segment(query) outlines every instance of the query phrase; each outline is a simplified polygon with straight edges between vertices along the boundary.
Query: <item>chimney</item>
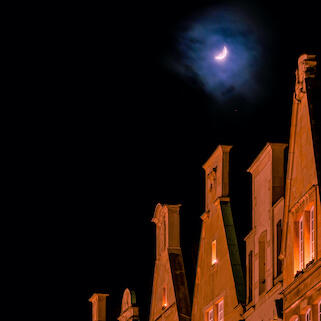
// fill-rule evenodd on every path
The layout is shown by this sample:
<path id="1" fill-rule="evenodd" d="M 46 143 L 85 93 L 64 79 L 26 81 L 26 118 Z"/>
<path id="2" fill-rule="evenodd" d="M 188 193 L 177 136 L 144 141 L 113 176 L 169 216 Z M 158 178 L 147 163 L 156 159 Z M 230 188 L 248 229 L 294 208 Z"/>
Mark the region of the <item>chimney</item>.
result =
<path id="1" fill-rule="evenodd" d="M 92 304 L 92 321 L 106 321 L 106 297 L 110 294 L 94 293 L 89 300 Z"/>

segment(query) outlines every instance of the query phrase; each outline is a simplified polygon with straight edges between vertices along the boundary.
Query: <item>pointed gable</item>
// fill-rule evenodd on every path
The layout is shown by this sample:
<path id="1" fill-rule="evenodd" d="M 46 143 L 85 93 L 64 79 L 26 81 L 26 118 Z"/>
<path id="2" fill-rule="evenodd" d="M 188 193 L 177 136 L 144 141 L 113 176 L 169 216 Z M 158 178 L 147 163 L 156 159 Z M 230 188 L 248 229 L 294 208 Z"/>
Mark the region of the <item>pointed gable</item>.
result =
<path id="1" fill-rule="evenodd" d="M 198 259 L 196 280 L 194 292 L 192 315 L 192 320 L 199 321 L 203 320 L 208 321 L 214 316 L 214 320 L 218 319 L 218 314 L 229 315 L 229 320 L 239 320 L 243 311 L 241 304 L 244 302 L 245 290 L 242 270 L 240 260 L 238 247 L 228 193 L 229 161 L 229 152 L 232 146 L 226 146 L 220 145 L 215 151 L 203 167 L 206 173 L 206 210 L 202 217 L 202 227 Z"/>
<path id="2" fill-rule="evenodd" d="M 284 320 L 293 320 L 298 316 L 303 315 L 306 320 L 311 319 L 311 311 L 315 311 L 316 303 L 320 303 L 321 277 L 321 253 L 320 186 L 320 129 L 321 89 L 319 65 L 314 55 L 303 54 L 298 61 L 298 69 L 296 73 L 296 83 L 293 101 L 288 165 L 284 213 L 284 232 L 282 242 L 282 251 L 281 256 L 284 260 L 283 280 L 284 288 L 283 292 L 284 300 Z"/>
<path id="3" fill-rule="evenodd" d="M 154 321 L 160 319 L 164 319 L 172 321 L 186 321 L 190 320 L 190 303 L 186 278 L 182 254 L 180 246 L 179 205 L 166 205 L 157 204 L 152 221 L 156 224 L 156 256 L 154 272 L 151 307 L 150 312 L 150 321 Z"/>
<path id="4" fill-rule="evenodd" d="M 139 319 L 139 309 L 136 305 L 136 295 L 134 291 L 130 291 L 127 287 L 124 292 L 122 300 L 120 317 L 119 315 L 118 320 L 121 321 L 138 321 Z"/>
<path id="5" fill-rule="evenodd" d="M 307 63 L 306 70 L 310 76 L 305 78 L 308 104 L 309 108 L 311 131 L 312 129 L 312 136 L 316 166 L 318 181 L 319 186 L 321 182 L 321 78 L 320 61 L 320 57 L 312 56 L 310 55 L 309 63 Z M 319 194 L 321 191 L 321 189 L 319 189 Z"/>
<path id="6" fill-rule="evenodd" d="M 307 217 L 303 214 L 315 205 L 318 213 L 320 198 L 320 190 L 318 186 L 320 182 L 320 94 L 321 88 L 319 74 L 316 72 L 317 66 L 316 56 L 303 54 L 298 61 L 298 69 L 296 72 L 296 83 L 293 102 L 290 137 L 287 175 L 284 216 L 284 224 L 285 228 L 282 241 L 282 251 L 281 256 L 284 260 L 285 271 L 284 276 L 284 282 L 285 286 L 293 281 L 297 272 L 306 266 L 311 256 L 309 247 L 305 245 L 304 259 L 299 257 L 299 242 L 298 237 L 300 220 L 306 219 L 304 225 L 308 226 Z M 310 232 L 306 230 L 306 235 Z"/>
<path id="7" fill-rule="evenodd" d="M 288 187 L 288 208 L 290 209 L 311 186 L 318 183 L 316 172 L 316 162 L 315 155 L 319 152 L 314 149 L 314 146 L 311 123 L 312 119 L 310 113 L 312 106 L 309 105 L 309 99 L 308 94 L 314 82 L 314 75 L 312 72 L 316 64 L 315 60 L 315 56 L 307 55 L 303 55 L 299 58 L 298 65 L 298 69 L 296 73 L 296 87 L 294 95 L 290 137 L 289 158 Z"/>

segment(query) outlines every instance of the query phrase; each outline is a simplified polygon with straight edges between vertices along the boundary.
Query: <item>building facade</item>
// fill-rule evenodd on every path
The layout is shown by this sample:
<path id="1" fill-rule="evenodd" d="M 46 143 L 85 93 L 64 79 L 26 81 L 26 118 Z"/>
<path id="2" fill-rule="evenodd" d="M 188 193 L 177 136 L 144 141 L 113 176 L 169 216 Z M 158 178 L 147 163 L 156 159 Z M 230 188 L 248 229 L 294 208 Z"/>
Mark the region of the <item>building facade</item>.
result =
<path id="1" fill-rule="evenodd" d="M 231 146 L 219 145 L 204 165 L 206 194 L 205 211 L 201 217 L 202 223 L 192 307 L 190 303 L 180 243 L 179 205 L 157 204 L 152 221 L 156 224 L 156 254 L 149 321 L 237 321 L 241 320 L 256 321 L 284 320 L 289 321 L 321 321 L 321 217 L 320 210 L 321 152 L 321 87 L 320 66 L 315 55 L 303 55 L 299 58 L 293 102 L 289 144 L 277 143 L 267 143 L 248 170 L 252 177 L 252 227 L 245 239 L 246 247 L 246 266 L 242 269 L 229 196 L 229 154 Z M 138 309 L 133 302 L 133 293 L 127 289 L 124 294 L 119 321 L 138 320 Z M 90 300 L 93 304 L 93 321 L 106 321 L 105 294 L 94 294 Z"/>
<path id="2" fill-rule="evenodd" d="M 321 230 L 320 207 L 320 138 L 321 134 L 320 121 L 321 98 L 320 73 L 317 69 L 316 57 L 312 55 L 303 55 L 299 58 L 296 76 L 296 83 L 293 102 L 288 164 L 286 186 L 284 217 L 284 230 L 281 256 L 284 261 L 283 285 L 284 307 L 284 321 L 321 321 Z"/>
<path id="3" fill-rule="evenodd" d="M 180 205 L 166 205 L 157 204 L 152 221 L 156 226 L 156 254 L 151 303 L 149 321 L 165 320 L 174 321 L 190 321 L 190 302 L 183 260 L 182 252 L 180 246 L 180 222 L 179 211 Z"/>
<path id="4" fill-rule="evenodd" d="M 284 150 L 287 144 L 276 144 L 268 143 L 261 152 L 248 170 L 252 176 L 252 229 L 245 239 L 246 245 L 246 268 L 247 290 L 247 297 L 244 316 L 245 320 L 254 321 L 259 319 L 264 321 L 277 320 L 282 320 L 282 303 L 281 299 L 282 283 L 282 262 L 278 257 L 280 254 L 284 204 Z"/>
<path id="5" fill-rule="evenodd" d="M 245 292 L 243 276 L 231 209 L 229 194 L 229 153 L 232 146 L 226 146 L 220 145 L 204 165 L 206 180 L 206 208 L 204 213 L 201 217 L 202 221 L 202 225 L 193 302 L 192 316 L 192 320 L 219 321 L 224 320 L 224 316 L 229 316 L 229 320 L 237 321 L 241 319 L 241 315 L 243 311 L 244 295 Z"/>

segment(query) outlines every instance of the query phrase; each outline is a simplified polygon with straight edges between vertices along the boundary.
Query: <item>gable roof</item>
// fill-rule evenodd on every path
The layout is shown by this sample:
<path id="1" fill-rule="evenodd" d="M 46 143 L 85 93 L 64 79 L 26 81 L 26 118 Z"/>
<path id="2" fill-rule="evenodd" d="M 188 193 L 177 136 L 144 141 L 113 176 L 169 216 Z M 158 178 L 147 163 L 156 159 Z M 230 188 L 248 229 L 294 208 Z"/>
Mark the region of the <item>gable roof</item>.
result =
<path id="1" fill-rule="evenodd" d="M 238 245 L 233 220 L 231 208 L 230 201 L 221 200 L 220 204 L 224 226 L 229 253 L 232 269 L 236 291 L 237 296 L 239 303 L 245 303 L 245 286 L 242 268 L 240 258 Z"/>
<path id="2" fill-rule="evenodd" d="M 177 308 L 179 320 L 182 321 L 189 321 L 191 318 L 191 312 L 190 301 L 187 284 L 182 254 L 181 251 L 175 251 L 169 249 L 168 252 L 169 256 L 170 268 L 173 282 Z"/>
<path id="3" fill-rule="evenodd" d="M 280 256 L 281 260 L 285 258 L 285 248 L 287 243 L 289 207 L 289 187 L 291 179 L 293 166 L 293 154 L 294 144 L 290 138 L 294 137 L 297 125 L 297 117 L 298 109 L 304 95 L 306 97 L 308 108 L 308 112 L 311 128 L 312 140 L 318 186 L 321 182 L 321 140 L 321 96 L 320 57 L 317 58 L 315 55 L 302 54 L 298 60 L 298 68 L 296 72 L 296 87 L 294 91 L 291 121 L 290 136 L 289 153 L 287 173 L 287 180 L 285 197 L 284 216 L 284 233 L 282 233 L 282 243 Z M 318 192 L 321 193 L 320 187 Z"/>
<path id="4" fill-rule="evenodd" d="M 306 84 L 307 95 L 309 110 L 310 118 L 313 144 L 316 163 L 317 176 L 319 186 L 321 183 L 321 80 L 320 61 L 320 57 L 318 57 L 316 67 L 315 73 L 315 77 L 311 78 L 305 78 Z M 321 190 L 319 187 L 320 199 L 321 197 Z"/>

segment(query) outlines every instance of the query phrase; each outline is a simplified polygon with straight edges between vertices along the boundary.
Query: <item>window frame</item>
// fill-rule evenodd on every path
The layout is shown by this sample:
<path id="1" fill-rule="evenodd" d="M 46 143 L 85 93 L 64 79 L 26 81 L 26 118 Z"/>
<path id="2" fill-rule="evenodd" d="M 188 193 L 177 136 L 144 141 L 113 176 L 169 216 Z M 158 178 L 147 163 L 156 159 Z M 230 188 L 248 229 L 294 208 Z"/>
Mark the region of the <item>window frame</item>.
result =
<path id="1" fill-rule="evenodd" d="M 214 309 L 212 306 L 207 312 L 207 321 L 214 321 Z M 210 314 L 212 317 L 213 318 L 210 318 Z"/>
<path id="2" fill-rule="evenodd" d="M 265 229 L 260 235 L 258 241 L 258 250 L 259 262 L 258 268 L 259 268 L 258 272 L 259 280 L 259 295 L 263 295 L 266 291 L 266 279 L 267 275 L 266 266 L 267 262 L 266 258 L 267 252 L 267 232 Z"/>
<path id="3" fill-rule="evenodd" d="M 224 298 L 223 298 L 216 304 L 217 306 L 217 321 L 224 321 Z M 221 306 L 221 311 L 220 309 Z"/>
<path id="4" fill-rule="evenodd" d="M 314 206 L 312 206 L 310 210 L 310 253 L 311 259 L 312 261 L 315 257 L 315 215 Z"/>
<path id="5" fill-rule="evenodd" d="M 248 299 L 248 303 L 252 302 L 253 300 L 253 250 L 251 250 L 248 254 L 248 288 L 248 295 L 249 293 Z"/>
<path id="6" fill-rule="evenodd" d="M 211 244 L 211 266 L 215 266 L 213 265 L 217 264 L 217 247 L 216 240 L 213 240 Z"/>
<path id="7" fill-rule="evenodd" d="M 305 316 L 305 321 L 312 321 L 312 309 L 310 308 L 306 311 Z"/>
<path id="8" fill-rule="evenodd" d="M 299 231 L 298 229 L 299 237 L 299 270 L 303 270 L 304 268 L 304 216 L 302 216 L 299 221 Z"/>

